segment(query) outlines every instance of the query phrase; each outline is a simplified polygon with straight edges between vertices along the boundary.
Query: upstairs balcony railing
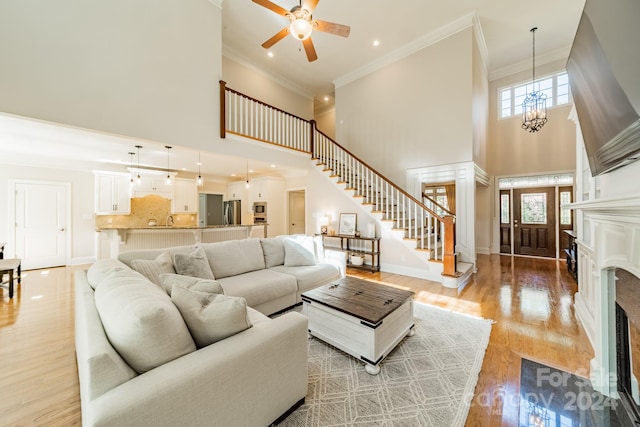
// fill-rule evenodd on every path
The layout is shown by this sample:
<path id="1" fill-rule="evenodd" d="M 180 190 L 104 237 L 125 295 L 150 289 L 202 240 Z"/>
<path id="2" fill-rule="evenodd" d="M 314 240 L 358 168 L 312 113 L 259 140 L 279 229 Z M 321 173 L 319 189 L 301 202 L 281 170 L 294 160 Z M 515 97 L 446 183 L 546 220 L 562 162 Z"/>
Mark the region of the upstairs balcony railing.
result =
<path id="1" fill-rule="evenodd" d="M 307 153 L 341 182 L 354 192 L 354 196 L 362 198 L 362 204 L 371 205 L 372 212 L 382 214 L 382 221 L 392 221 L 394 229 L 404 230 L 405 238 L 416 242 L 416 249 L 430 252 L 430 259 L 443 262 L 443 275 L 456 277 L 455 233 L 455 219 L 453 215 L 441 216 L 384 176 L 348 150 L 317 129 L 314 120 L 308 121 L 227 87 L 225 81 L 220 81 L 220 102 L 221 138 L 226 138 L 226 134 L 232 134 L 285 148 Z"/>

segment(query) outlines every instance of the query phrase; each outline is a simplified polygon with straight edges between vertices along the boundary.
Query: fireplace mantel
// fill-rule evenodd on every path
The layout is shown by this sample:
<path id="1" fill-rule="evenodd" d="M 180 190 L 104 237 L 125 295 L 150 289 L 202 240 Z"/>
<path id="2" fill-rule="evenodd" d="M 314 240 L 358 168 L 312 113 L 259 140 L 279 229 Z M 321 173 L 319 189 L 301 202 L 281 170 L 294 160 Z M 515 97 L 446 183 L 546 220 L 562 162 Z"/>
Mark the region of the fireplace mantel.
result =
<path id="1" fill-rule="evenodd" d="M 578 291 L 575 296 L 576 315 L 587 333 L 595 352 L 595 357 L 591 362 L 591 378 L 595 389 L 606 395 L 617 397 L 617 388 L 615 358 L 615 268 L 622 268 L 640 278 L 640 193 L 621 197 L 595 199 L 578 202 L 565 206 L 577 211 L 579 215 L 578 228 Z M 639 385 L 634 377 L 636 391 Z"/>

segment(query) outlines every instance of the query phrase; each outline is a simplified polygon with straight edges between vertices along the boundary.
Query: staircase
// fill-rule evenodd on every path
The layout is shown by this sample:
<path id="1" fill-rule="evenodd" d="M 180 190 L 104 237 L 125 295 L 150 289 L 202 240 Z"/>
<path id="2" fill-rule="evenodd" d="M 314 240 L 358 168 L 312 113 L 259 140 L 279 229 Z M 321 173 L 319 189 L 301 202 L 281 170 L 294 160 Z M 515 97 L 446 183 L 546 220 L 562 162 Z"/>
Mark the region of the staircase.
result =
<path id="1" fill-rule="evenodd" d="M 415 198 L 336 142 L 317 129 L 313 120 L 306 121 L 227 87 L 225 82 L 220 81 L 221 101 L 221 137 L 225 138 L 227 133 L 245 137 L 286 148 L 309 153 L 315 164 L 336 187 L 346 192 L 365 209 L 387 234 L 413 250 L 427 263 L 441 272 L 442 284 L 447 287 L 458 288 L 464 286 L 473 272 L 472 264 L 458 262 L 455 250 L 455 216 L 439 216 L 434 210 Z"/>

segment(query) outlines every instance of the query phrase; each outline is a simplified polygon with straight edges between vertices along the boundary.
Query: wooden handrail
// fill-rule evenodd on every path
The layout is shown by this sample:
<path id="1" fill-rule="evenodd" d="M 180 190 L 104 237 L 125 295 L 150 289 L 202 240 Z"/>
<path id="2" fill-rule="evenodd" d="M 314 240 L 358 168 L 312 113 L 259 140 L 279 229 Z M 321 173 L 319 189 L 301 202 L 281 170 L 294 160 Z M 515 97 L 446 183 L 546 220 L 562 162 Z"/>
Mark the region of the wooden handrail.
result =
<path id="1" fill-rule="evenodd" d="M 316 128 L 315 130 L 323 136 L 366 167 L 379 176 L 390 185 L 419 206 L 429 212 L 429 213 L 440 221 L 444 221 L 444 218 L 439 215 L 434 211 L 415 198 L 393 182 L 387 178 L 381 173 L 354 154 L 350 151 Z"/>
<path id="2" fill-rule="evenodd" d="M 432 203 L 434 204 L 439 208 L 446 212 L 447 214 L 451 216 L 455 216 L 453 213 L 443 206 L 441 205 L 436 201 L 425 193 L 423 191 L 422 196 L 422 197 L 427 199 Z"/>
<path id="3" fill-rule="evenodd" d="M 225 90 L 247 99 L 251 101 L 270 108 L 290 116 L 306 122 L 311 122 L 308 120 L 300 117 L 276 107 L 264 102 L 249 96 L 231 88 L 227 87 L 225 82 L 221 81 L 220 82 L 225 84 Z"/>

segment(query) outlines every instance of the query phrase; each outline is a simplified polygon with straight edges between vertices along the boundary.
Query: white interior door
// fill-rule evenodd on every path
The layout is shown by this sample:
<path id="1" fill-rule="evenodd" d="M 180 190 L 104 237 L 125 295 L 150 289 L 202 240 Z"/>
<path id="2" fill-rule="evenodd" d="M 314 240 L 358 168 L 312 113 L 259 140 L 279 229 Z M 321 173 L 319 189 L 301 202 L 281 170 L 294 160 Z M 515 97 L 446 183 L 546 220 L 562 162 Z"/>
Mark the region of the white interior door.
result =
<path id="1" fill-rule="evenodd" d="M 306 230 L 305 219 L 305 190 L 289 191 L 289 221 L 288 234 L 305 234 Z"/>
<path id="2" fill-rule="evenodd" d="M 16 257 L 22 258 L 22 269 L 35 269 L 66 265 L 67 225 L 67 185 L 59 183 L 29 182 L 16 182 L 15 187 L 15 241 Z"/>

